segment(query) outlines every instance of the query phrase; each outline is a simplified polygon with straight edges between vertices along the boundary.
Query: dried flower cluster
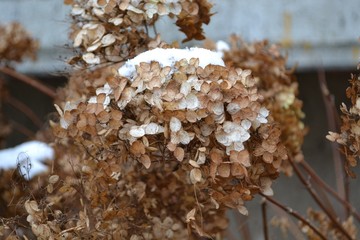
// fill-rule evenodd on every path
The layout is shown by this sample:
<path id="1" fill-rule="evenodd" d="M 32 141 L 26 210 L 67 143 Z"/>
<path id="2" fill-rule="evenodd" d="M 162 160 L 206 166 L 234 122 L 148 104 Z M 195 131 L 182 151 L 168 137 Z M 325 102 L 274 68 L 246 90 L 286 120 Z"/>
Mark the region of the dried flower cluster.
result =
<path id="1" fill-rule="evenodd" d="M 199 40 L 204 38 L 202 31 L 202 23 L 208 24 L 210 20 L 210 10 L 212 6 L 205 0 L 167 0 L 159 1 L 124 0 L 120 1 L 112 0 L 65 0 L 65 4 L 72 4 L 72 16 L 74 20 L 73 29 L 71 36 L 74 42 L 74 47 L 81 49 L 81 56 L 76 56 L 69 62 L 73 64 L 94 65 L 108 62 L 115 63 L 131 58 L 148 49 L 166 45 L 165 43 L 161 42 L 159 35 L 154 39 L 149 36 L 147 25 L 151 26 L 162 16 L 177 17 L 176 23 L 187 36 L 186 41 L 193 39 Z"/>
<path id="2" fill-rule="evenodd" d="M 340 232 L 338 228 L 335 227 L 333 223 L 325 213 L 321 211 L 317 211 L 310 208 L 307 210 L 307 214 L 310 220 L 316 223 L 320 232 L 322 233 L 330 239 L 336 239 L 343 240 L 348 239 Z M 343 227 L 352 239 L 357 239 L 357 228 L 352 215 L 345 220 L 341 222 L 342 227 Z M 320 239 L 318 235 L 311 229 L 307 225 L 302 225 L 301 231 L 307 236 L 309 240 L 316 240 Z"/>
<path id="3" fill-rule="evenodd" d="M 268 111 L 260 103 L 261 96 L 257 93 L 256 82 L 247 71 L 215 65 L 203 66 L 198 58 L 176 60 L 168 67 L 156 61 L 141 62 L 132 70 L 125 64 L 119 71 L 120 75 L 104 71 L 96 77 L 92 76 L 91 84 L 84 80 L 76 82 L 89 90 L 70 95 L 58 110 L 61 116 L 59 124 L 54 126 L 55 133 L 63 144 L 76 144 L 83 153 L 70 157 L 65 155 L 65 159 L 78 159 L 74 165 L 81 179 L 68 178 L 61 190 L 64 195 L 72 191 L 73 197 L 80 192 L 81 199 L 88 201 L 92 208 L 80 211 L 90 220 L 84 220 L 84 228 L 73 230 L 74 234 L 103 234 L 116 231 L 121 226 L 123 237 L 136 237 L 138 232 L 141 239 L 184 239 L 189 228 L 197 235 L 214 237 L 222 235 L 227 226 L 225 208 L 235 208 L 244 214 L 248 213 L 243 202 L 250 200 L 260 191 L 266 194 L 272 194 L 271 183 L 277 177 L 282 160 L 287 159 L 285 148 L 280 142 L 280 130 L 273 123 Z M 70 224 L 62 230 L 74 227 Z M 81 182 L 81 186 L 74 187 Z"/>
<path id="4" fill-rule="evenodd" d="M 16 22 L 13 22 L 0 27 L 0 63 L 7 63 L 11 61 L 20 62 L 26 57 L 31 58 L 34 60 L 36 56 L 36 52 L 38 48 L 38 44 L 20 24 Z"/>
<path id="5" fill-rule="evenodd" d="M 355 178 L 355 174 L 349 167 L 356 167 L 360 154 L 360 124 L 359 120 L 360 112 L 360 100 L 359 96 L 360 90 L 360 77 L 353 74 L 350 80 L 350 85 L 346 91 L 346 96 L 350 99 L 351 103 L 351 107 L 348 109 L 344 102 L 340 108 L 342 115 L 341 117 L 342 121 L 341 132 L 339 133 L 329 132 L 329 135 L 325 136 L 331 141 L 336 142 L 340 144 L 342 153 L 344 154 L 347 160 L 345 164 L 345 170 L 351 177 Z"/>
<path id="6" fill-rule="evenodd" d="M 278 122 L 281 129 L 281 141 L 286 147 L 293 158 L 297 160 L 303 159 L 301 148 L 306 130 L 301 120 L 304 116 L 302 109 L 302 101 L 297 98 L 298 92 L 298 84 L 292 70 L 286 69 L 286 58 L 280 54 L 278 47 L 275 45 L 271 45 L 266 41 L 248 43 L 235 36 L 231 36 L 231 48 L 218 49 L 224 52 L 224 60 L 227 66 L 236 67 L 251 70 L 251 74 L 256 80 L 256 85 L 259 89 L 259 93 L 264 97 L 262 101 L 264 105 L 271 113 L 275 121 Z M 288 175 L 292 175 L 292 169 L 288 162 L 284 161 L 281 169 Z M 210 41 L 206 46 L 208 48 L 216 48 Z"/>
<path id="7" fill-rule="evenodd" d="M 288 156 L 296 160 L 303 160 L 301 147 L 305 133 L 301 101 L 297 97 L 298 86 L 293 74 L 285 66 L 286 60 L 275 46 L 271 46 L 265 41 L 248 44 L 233 36 L 231 47 L 219 46 L 224 54 L 224 61 L 214 52 L 203 49 L 174 49 L 160 40 L 160 34 L 153 38 L 149 36 L 147 27 L 155 24 L 159 17 L 166 15 L 177 20 L 176 24 L 187 37 L 184 41 L 204 39 L 202 24 L 210 21 L 212 5 L 205 0 L 64 0 L 72 6 L 74 47 L 80 51 L 80 55 L 73 58 L 70 64 L 96 67 L 72 73 L 67 86 L 59 91 L 55 106 L 59 117 L 50 123 L 54 136 L 50 136 L 58 159 L 52 164 L 50 176 L 41 176 L 36 180 L 26 181 L 18 175 L 21 171 L 1 173 L 0 178 L 12 179 L 13 185 L 0 186 L 0 207 L 9 205 L 1 219 L 0 235 L 12 239 L 127 239 L 134 240 L 177 239 L 223 239 L 228 226 L 227 209 L 235 209 L 245 216 L 248 212 L 244 204 L 260 192 L 267 200 L 273 193 L 271 186 L 281 170 L 291 176 L 292 169 L 287 160 Z M 341 134 L 331 133 L 328 138 L 341 144 L 351 166 L 356 165 L 358 154 L 358 117 L 360 105 L 357 100 L 359 78 L 353 78 L 347 92 L 354 106 L 349 110 L 343 105 L 343 126 Z M 355 240 L 357 232 L 351 216 L 342 222 L 332 221 L 327 213 L 309 209 L 308 213 L 311 223 L 303 220 L 302 231 L 310 239 L 317 239 L 322 234 L 341 240 L 345 230 Z M 282 220 L 276 223 L 286 229 L 288 224 Z M 116 63 L 100 67 L 104 63 Z"/>

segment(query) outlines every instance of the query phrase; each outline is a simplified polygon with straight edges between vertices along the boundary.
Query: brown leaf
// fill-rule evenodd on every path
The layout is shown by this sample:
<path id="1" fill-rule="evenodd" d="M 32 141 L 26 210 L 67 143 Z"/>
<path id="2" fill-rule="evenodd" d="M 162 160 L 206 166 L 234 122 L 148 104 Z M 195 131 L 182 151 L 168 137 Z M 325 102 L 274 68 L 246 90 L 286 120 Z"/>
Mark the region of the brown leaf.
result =
<path id="1" fill-rule="evenodd" d="M 98 119 L 100 123 L 107 123 L 110 119 L 110 115 L 107 111 L 103 110 L 105 111 L 101 111 L 97 116 L 97 120 Z"/>
<path id="2" fill-rule="evenodd" d="M 171 142 L 170 141 L 167 145 L 168 150 L 171 151 L 175 151 L 177 147 L 175 146 L 177 145 Z"/>
<path id="3" fill-rule="evenodd" d="M 219 165 L 217 171 L 220 176 L 226 178 L 230 176 L 230 164 L 223 163 Z"/>
<path id="4" fill-rule="evenodd" d="M 102 103 L 100 104 L 104 103 L 104 102 L 106 98 L 106 94 L 104 93 L 100 93 L 100 94 L 96 96 L 97 100 L 97 103 Z"/>
<path id="5" fill-rule="evenodd" d="M 216 176 L 218 165 L 214 163 L 212 163 L 211 162 L 210 167 L 209 175 L 214 181 Z"/>
<path id="6" fill-rule="evenodd" d="M 211 161 L 217 165 L 219 165 L 223 162 L 224 152 L 219 149 L 216 148 L 212 148 L 209 154 L 210 156 Z"/>
<path id="7" fill-rule="evenodd" d="M 59 176 L 57 175 L 53 175 L 51 176 L 50 176 L 48 181 L 49 181 L 50 184 L 54 184 L 59 180 Z"/>
<path id="8" fill-rule="evenodd" d="M 141 156 L 139 160 L 145 167 L 147 169 L 149 169 L 151 165 L 151 160 L 149 156 L 144 154 L 144 155 Z"/>
<path id="9" fill-rule="evenodd" d="M 28 213 L 28 214 L 32 215 L 35 214 L 35 213 L 40 211 L 40 208 L 39 210 L 38 205 L 36 201 L 32 200 L 33 201 L 26 200 L 25 205 L 24 203 L 25 208 Z"/>
<path id="10" fill-rule="evenodd" d="M 271 188 L 272 182 L 272 180 L 270 178 L 266 177 L 262 177 L 261 179 L 260 177 L 261 191 L 264 195 L 271 196 L 274 194 L 273 189 Z"/>
<path id="11" fill-rule="evenodd" d="M 180 147 L 176 147 L 174 153 L 175 158 L 179 161 L 181 161 L 179 162 L 183 161 L 185 152 L 184 153 L 184 149 Z"/>
<path id="12" fill-rule="evenodd" d="M 145 154 L 145 147 L 143 143 L 141 143 L 143 142 L 138 140 L 134 142 L 133 142 L 131 146 L 130 147 L 130 153 L 136 156 L 139 156 Z"/>
<path id="13" fill-rule="evenodd" d="M 268 163 L 272 163 L 273 161 L 273 155 L 270 153 L 266 152 L 263 154 L 263 158 L 264 162 Z"/>
<path id="14" fill-rule="evenodd" d="M 234 163 L 232 164 L 231 165 L 231 175 L 234 176 L 242 178 L 244 177 L 247 170 L 242 165 L 238 163 Z"/>
<path id="15" fill-rule="evenodd" d="M 190 172 L 190 179 L 192 183 L 192 184 L 196 184 L 196 183 L 201 181 L 202 177 L 202 175 L 201 170 L 197 168 L 193 168 Z"/>
<path id="16" fill-rule="evenodd" d="M 186 42 L 193 39 L 198 40 L 202 40 L 206 38 L 203 34 L 202 23 L 208 24 L 210 22 L 210 18 L 213 14 L 209 13 L 212 6 L 207 0 L 195 0 L 194 2 L 189 4 L 185 3 L 176 23 L 176 24 L 184 34 L 188 37 L 181 42 Z"/>
<path id="17" fill-rule="evenodd" d="M 86 114 L 80 114 L 79 116 L 79 120 L 76 125 L 79 130 L 80 130 L 84 129 L 87 124 L 87 119 L 85 115 Z"/>
<path id="18" fill-rule="evenodd" d="M 111 118 L 115 120 L 119 120 L 119 122 L 122 118 L 122 112 L 118 110 L 112 110 L 111 113 Z"/>
<path id="19" fill-rule="evenodd" d="M 186 222 L 188 223 L 192 221 L 195 221 L 196 208 L 194 208 L 186 214 Z"/>
<path id="20" fill-rule="evenodd" d="M 239 163 L 246 167 L 250 167 L 251 165 L 250 161 L 250 157 L 249 153 L 246 149 L 239 152 L 235 151 L 231 151 L 230 154 L 230 161 L 234 163 Z"/>

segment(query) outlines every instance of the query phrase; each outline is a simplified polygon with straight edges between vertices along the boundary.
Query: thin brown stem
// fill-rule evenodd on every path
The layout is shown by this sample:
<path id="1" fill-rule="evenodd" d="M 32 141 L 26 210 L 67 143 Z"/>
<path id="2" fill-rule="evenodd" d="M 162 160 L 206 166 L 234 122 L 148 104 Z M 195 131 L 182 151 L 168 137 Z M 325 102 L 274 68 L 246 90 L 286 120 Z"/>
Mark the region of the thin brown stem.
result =
<path id="1" fill-rule="evenodd" d="M 357 211 L 349 202 L 344 199 L 333 189 L 323 180 L 319 177 L 311 167 L 306 161 L 301 161 L 300 164 L 303 168 L 311 177 L 317 184 L 325 190 L 332 196 L 337 200 L 346 206 L 349 210 L 352 215 L 360 222 L 360 215 Z"/>
<path id="2" fill-rule="evenodd" d="M 158 34 L 158 33 L 155 22 L 154 21 L 153 28 L 155 36 L 159 35 Z"/>
<path id="3" fill-rule="evenodd" d="M 28 106 L 17 99 L 11 96 L 7 96 L 5 100 L 6 100 L 7 103 L 13 107 L 26 115 L 36 126 L 40 128 L 43 124 L 43 123 L 39 117 L 33 112 L 31 108 L 28 107 Z"/>
<path id="4" fill-rule="evenodd" d="M 0 78 L 0 124 L 3 130 L 1 135 L 0 133 L 0 149 L 2 149 L 6 144 L 6 138 L 9 133 L 10 133 L 10 129 L 8 127 L 8 131 L 4 131 L 4 130 L 7 126 L 7 122 L 6 115 L 5 117 L 3 106 L 4 108 L 4 101 L 7 94 L 7 89 L 4 81 Z"/>
<path id="5" fill-rule="evenodd" d="M 267 211 L 266 206 L 267 208 L 267 204 L 265 200 L 264 198 L 264 200 L 261 204 L 262 216 L 263 226 L 264 238 L 265 240 L 269 240 L 268 228 L 267 219 Z"/>
<path id="6" fill-rule="evenodd" d="M 33 138 L 35 134 L 35 133 L 24 126 L 20 124 L 19 123 L 12 120 L 10 120 L 10 123 L 13 129 L 28 137 L 29 138 Z"/>
<path id="7" fill-rule="evenodd" d="M 6 67 L 2 67 L 1 69 L 0 67 L 0 72 L 1 72 L 25 83 L 31 86 L 50 97 L 54 99 L 56 97 L 56 93 L 54 89 L 50 88 L 50 87 L 43 84 L 39 81 L 34 79 L 15 71 L 10 68 Z"/>
<path id="8" fill-rule="evenodd" d="M 338 132 L 340 129 L 340 121 L 335 104 L 334 96 L 330 92 L 328 88 L 325 73 L 323 69 L 319 69 L 318 74 L 318 78 L 321 91 L 326 112 L 328 122 L 328 126 L 330 131 Z M 331 144 L 334 166 L 336 183 L 339 194 L 343 198 L 347 201 L 349 201 L 349 185 L 348 176 L 345 172 L 344 165 L 344 160 L 340 153 L 339 148 L 337 143 L 333 142 Z M 350 210 L 344 205 L 346 215 L 349 216 Z"/>
<path id="9" fill-rule="evenodd" d="M 311 186 L 310 182 L 308 182 L 301 172 L 298 167 L 294 162 L 291 156 L 289 156 L 289 161 L 298 177 L 307 190 L 314 200 L 329 218 L 331 220 L 335 227 L 339 229 L 339 230 L 347 239 L 352 240 L 351 236 L 349 234 L 337 220 L 333 214 L 327 209 L 319 197 Z"/>
<path id="10" fill-rule="evenodd" d="M 313 230 L 321 239 L 326 240 L 327 238 L 314 226 L 307 220 L 297 212 L 290 208 L 283 205 L 274 199 L 268 196 L 267 196 L 260 192 L 259 194 L 265 198 L 267 200 L 289 214 L 295 218 L 299 220 Z"/>

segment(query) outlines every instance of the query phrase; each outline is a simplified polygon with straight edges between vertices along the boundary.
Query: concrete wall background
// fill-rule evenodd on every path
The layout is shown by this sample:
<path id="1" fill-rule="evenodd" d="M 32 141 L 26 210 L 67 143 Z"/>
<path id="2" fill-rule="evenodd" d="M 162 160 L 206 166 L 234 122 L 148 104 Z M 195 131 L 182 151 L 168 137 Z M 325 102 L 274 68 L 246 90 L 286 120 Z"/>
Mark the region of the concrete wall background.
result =
<path id="1" fill-rule="evenodd" d="M 307 0 L 297 1 L 279 0 L 275 1 L 261 0 L 254 1 L 248 0 L 212 0 L 215 6 L 213 11 L 217 13 L 212 19 L 209 26 L 205 27 L 206 36 L 215 40 L 226 40 L 231 33 L 241 34 L 245 40 L 260 40 L 266 38 L 273 42 L 282 43 L 289 55 L 289 66 L 298 63 L 300 68 L 314 68 L 319 66 L 343 68 L 355 66 L 359 60 L 360 52 L 360 46 L 358 40 L 360 33 L 357 28 L 360 24 L 360 1 L 354 0 L 341 1 L 337 0 Z M 25 63 L 20 67 L 20 71 L 33 72 L 50 72 L 64 69 L 64 65 L 61 59 L 70 53 L 64 48 L 64 44 L 68 43 L 67 35 L 71 20 L 68 16 L 70 8 L 63 5 L 63 0 L 0 0 L 0 24 L 15 20 L 20 22 L 35 36 L 40 40 L 41 47 L 38 63 Z M 171 41 L 184 39 L 184 35 L 178 32 L 175 26 L 164 17 L 157 26 L 164 39 Z M 202 44 L 193 42 L 192 44 Z"/>

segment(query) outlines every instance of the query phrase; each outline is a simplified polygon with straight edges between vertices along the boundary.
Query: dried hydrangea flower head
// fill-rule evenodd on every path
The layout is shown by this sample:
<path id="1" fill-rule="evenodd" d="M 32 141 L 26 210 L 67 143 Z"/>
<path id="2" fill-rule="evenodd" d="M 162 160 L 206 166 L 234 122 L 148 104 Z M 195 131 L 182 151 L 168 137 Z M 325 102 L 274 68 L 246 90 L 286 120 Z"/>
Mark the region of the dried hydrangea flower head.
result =
<path id="1" fill-rule="evenodd" d="M 329 132 L 329 135 L 326 136 L 328 140 L 335 142 L 335 141 L 341 145 L 341 151 L 345 156 L 347 160 L 345 164 L 345 170 L 351 177 L 355 178 L 356 176 L 354 172 L 349 167 L 356 167 L 360 154 L 359 148 L 360 138 L 360 125 L 359 121 L 360 111 L 360 100 L 359 96 L 360 90 L 360 77 L 356 75 L 352 75 L 350 81 L 350 86 L 347 88 L 346 93 L 347 97 L 351 100 L 351 107 L 348 109 L 344 102 L 340 108 L 342 115 L 341 117 L 342 121 L 341 132 L 339 133 Z"/>
<path id="2" fill-rule="evenodd" d="M 34 40 L 24 28 L 18 22 L 14 22 L 0 27 L 0 63 L 7 63 L 13 61 L 17 62 L 21 62 L 25 58 L 27 57 L 35 60 L 36 56 L 36 52 L 38 48 L 38 42 Z"/>
<path id="3" fill-rule="evenodd" d="M 165 45 L 165 43 L 161 42 L 160 37 L 153 38 L 149 36 L 148 26 L 152 26 L 161 16 L 177 17 L 176 25 L 187 35 L 186 41 L 193 39 L 199 40 L 204 39 L 202 27 L 202 23 L 209 24 L 211 15 L 210 10 L 212 5 L 205 0 L 171 0 L 161 1 L 139 0 L 68 0 L 64 3 L 73 5 L 71 13 L 74 21 L 71 37 L 74 42 L 74 47 L 80 49 L 82 55 L 74 57 L 69 63 L 80 64 L 93 66 L 102 63 L 109 63 L 119 62 L 133 57 L 146 50 Z"/>
<path id="4" fill-rule="evenodd" d="M 243 202 L 252 199 L 254 195 L 261 191 L 265 194 L 272 194 L 271 184 L 273 179 L 277 178 L 282 161 L 287 158 L 285 147 L 280 142 L 280 129 L 274 124 L 269 112 L 260 102 L 262 97 L 257 91 L 255 79 L 251 77 L 248 71 L 225 67 L 219 54 L 203 49 L 159 49 L 142 53 L 122 66 L 118 71 L 118 75 L 107 79 L 106 83 L 90 92 L 85 101 L 68 102 L 63 109 L 57 108 L 61 117 L 60 124 L 56 129 L 60 135 L 85 146 L 88 153 L 99 161 L 117 161 L 120 166 L 120 172 L 124 171 L 126 164 L 139 162 L 144 167 L 141 174 L 156 174 L 160 172 L 164 175 L 173 175 L 180 176 L 185 185 L 196 186 L 197 198 L 205 200 L 198 206 L 194 205 L 187 214 L 187 223 L 199 233 L 201 224 L 201 212 L 213 209 L 235 208 L 244 214 L 248 213 Z M 117 177 L 115 170 L 112 174 Z"/>
<path id="5" fill-rule="evenodd" d="M 276 122 L 278 122 L 281 129 L 281 140 L 295 160 L 300 160 L 304 158 L 301 149 L 306 131 L 302 119 L 304 115 L 301 109 L 302 107 L 302 101 L 297 98 L 298 92 L 298 84 L 292 70 L 286 69 L 286 58 L 281 55 L 278 48 L 274 45 L 271 45 L 266 41 L 247 43 L 235 36 L 232 36 L 230 46 L 221 41 L 216 44 L 209 42 L 206 48 L 215 48 L 224 54 L 223 58 L 227 66 L 240 67 L 238 68 L 248 69 L 248 73 L 256 79 L 256 85 L 259 89 L 259 93 L 265 98 L 262 101 L 264 105 L 272 114 Z M 288 175 L 292 175 L 292 168 L 288 162 L 284 161 L 282 165 L 282 170 Z"/>
<path id="6" fill-rule="evenodd" d="M 315 223 L 321 233 L 322 233 L 330 239 L 345 239 L 343 233 L 339 231 L 338 227 L 335 227 L 333 223 L 325 213 L 321 211 L 317 211 L 311 208 L 307 210 L 308 219 Z M 357 239 L 357 227 L 353 217 L 354 216 L 350 216 L 346 219 L 341 221 L 341 224 L 352 239 Z M 301 223 L 302 228 L 301 229 L 304 234 L 309 238 L 307 239 L 314 240 L 319 239 L 319 236 L 310 228 L 308 226 Z"/>

